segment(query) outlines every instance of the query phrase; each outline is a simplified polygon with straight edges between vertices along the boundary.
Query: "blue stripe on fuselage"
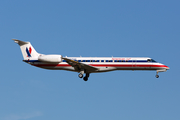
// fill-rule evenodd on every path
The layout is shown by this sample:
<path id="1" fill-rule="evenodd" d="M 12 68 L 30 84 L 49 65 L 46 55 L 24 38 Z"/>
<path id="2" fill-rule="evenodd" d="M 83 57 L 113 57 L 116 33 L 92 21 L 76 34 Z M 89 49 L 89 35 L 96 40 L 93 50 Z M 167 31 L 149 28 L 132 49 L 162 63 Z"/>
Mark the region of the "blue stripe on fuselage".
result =
<path id="1" fill-rule="evenodd" d="M 146 62 L 150 63 L 146 60 L 135 60 L 137 61 L 133 60 L 125 61 L 123 59 L 123 62 L 121 60 L 120 62 L 114 61 L 114 63 L 122 63 L 131 62 L 135 63 L 133 62 Z M 36 60 L 23 60 L 26 62 L 40 62 L 42 61 Z M 88 62 L 88 63 L 92 60 L 84 60 L 81 62 Z M 93 63 L 99 63 L 100 61 L 99 59 L 98 62 L 94 62 L 93 60 Z M 111 62 L 104 62 L 107 63 L 113 63 Z M 62 62 L 66 62 L 64 59 Z M 79 60 L 78 62 L 80 62 Z M 102 63 L 104 63 L 103 61 Z"/>

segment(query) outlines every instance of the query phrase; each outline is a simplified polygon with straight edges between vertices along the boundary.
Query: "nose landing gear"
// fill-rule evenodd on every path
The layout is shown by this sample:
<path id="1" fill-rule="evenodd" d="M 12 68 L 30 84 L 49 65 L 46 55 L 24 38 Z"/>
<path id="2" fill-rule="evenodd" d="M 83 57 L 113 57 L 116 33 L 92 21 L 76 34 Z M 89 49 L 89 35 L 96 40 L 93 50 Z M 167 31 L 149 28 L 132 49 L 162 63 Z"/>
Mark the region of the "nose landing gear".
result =
<path id="1" fill-rule="evenodd" d="M 164 72 L 168 70 L 167 69 L 163 69 L 161 70 L 157 70 L 156 74 L 156 78 L 160 78 L 159 77 L 158 73 L 160 72 Z"/>
<path id="2" fill-rule="evenodd" d="M 159 78 L 158 72 L 160 71 L 157 71 L 156 74 L 156 76 L 154 77 Z"/>

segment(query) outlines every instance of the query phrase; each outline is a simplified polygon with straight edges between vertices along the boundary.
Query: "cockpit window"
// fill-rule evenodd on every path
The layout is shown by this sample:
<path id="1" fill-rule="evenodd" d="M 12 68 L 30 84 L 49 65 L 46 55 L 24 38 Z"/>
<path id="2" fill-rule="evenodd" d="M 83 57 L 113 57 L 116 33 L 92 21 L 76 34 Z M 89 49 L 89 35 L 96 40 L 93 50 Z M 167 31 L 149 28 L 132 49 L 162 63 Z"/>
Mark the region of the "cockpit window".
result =
<path id="1" fill-rule="evenodd" d="M 147 59 L 147 62 L 157 62 L 155 60 L 151 59 Z"/>
<path id="2" fill-rule="evenodd" d="M 147 62 L 151 62 L 151 59 L 147 59 Z"/>
<path id="3" fill-rule="evenodd" d="M 151 58 L 152 62 L 156 62 L 156 61 L 152 59 Z"/>

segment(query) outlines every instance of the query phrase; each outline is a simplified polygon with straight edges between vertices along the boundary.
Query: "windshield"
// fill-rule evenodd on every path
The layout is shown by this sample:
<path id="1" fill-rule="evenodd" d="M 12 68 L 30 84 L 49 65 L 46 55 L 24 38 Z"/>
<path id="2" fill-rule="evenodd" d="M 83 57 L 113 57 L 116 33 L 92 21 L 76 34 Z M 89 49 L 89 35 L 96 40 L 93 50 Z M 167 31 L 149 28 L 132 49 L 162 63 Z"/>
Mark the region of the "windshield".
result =
<path id="1" fill-rule="evenodd" d="M 152 62 L 157 62 L 155 60 L 151 59 Z"/>

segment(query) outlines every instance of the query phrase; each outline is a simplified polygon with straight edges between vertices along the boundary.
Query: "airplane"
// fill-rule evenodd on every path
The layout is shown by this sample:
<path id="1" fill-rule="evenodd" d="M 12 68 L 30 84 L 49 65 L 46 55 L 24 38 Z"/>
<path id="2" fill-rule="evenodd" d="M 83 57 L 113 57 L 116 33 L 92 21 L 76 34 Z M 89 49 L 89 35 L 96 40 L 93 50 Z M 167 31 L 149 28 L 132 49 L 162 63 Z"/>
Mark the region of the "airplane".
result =
<path id="1" fill-rule="evenodd" d="M 111 71 L 120 70 L 133 70 L 131 71 L 138 70 L 152 70 L 156 71 L 156 78 L 160 78 L 159 77 L 158 73 L 168 71 L 169 67 L 163 64 L 156 62 L 155 60 L 148 57 L 68 57 L 64 57 L 61 55 L 53 54 L 47 55 L 38 53 L 33 47 L 30 42 L 26 42 L 19 40 L 15 39 L 11 39 L 16 43 L 19 45 L 24 59 L 23 61 L 33 66 L 34 66 L 46 69 L 55 70 L 65 70 L 69 71 L 78 72 L 79 74 L 79 78 L 83 78 L 84 81 L 87 81 L 91 73 L 107 72 Z M 85 73 L 85 78 L 84 76 Z"/>

